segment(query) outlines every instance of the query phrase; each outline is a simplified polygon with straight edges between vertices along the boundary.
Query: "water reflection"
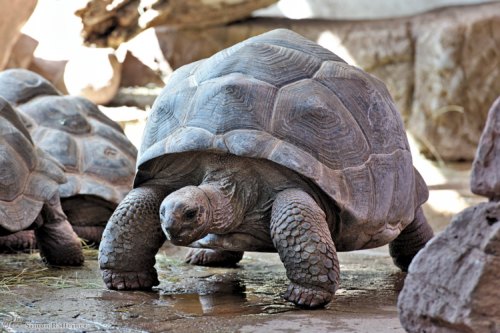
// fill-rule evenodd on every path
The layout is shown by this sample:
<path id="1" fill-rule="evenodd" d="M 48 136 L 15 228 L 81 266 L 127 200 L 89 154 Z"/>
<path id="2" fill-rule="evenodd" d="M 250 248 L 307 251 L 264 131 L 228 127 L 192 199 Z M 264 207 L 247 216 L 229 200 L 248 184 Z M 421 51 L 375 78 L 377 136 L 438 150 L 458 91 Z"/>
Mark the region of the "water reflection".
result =
<path id="1" fill-rule="evenodd" d="M 246 287 L 243 281 L 239 280 L 224 280 L 206 284 L 206 282 L 204 287 L 205 293 L 168 294 L 168 292 L 160 290 L 160 299 L 166 300 L 170 300 L 175 310 L 194 315 L 213 315 L 230 314 L 253 313 L 258 313 L 259 309 L 248 305 Z"/>

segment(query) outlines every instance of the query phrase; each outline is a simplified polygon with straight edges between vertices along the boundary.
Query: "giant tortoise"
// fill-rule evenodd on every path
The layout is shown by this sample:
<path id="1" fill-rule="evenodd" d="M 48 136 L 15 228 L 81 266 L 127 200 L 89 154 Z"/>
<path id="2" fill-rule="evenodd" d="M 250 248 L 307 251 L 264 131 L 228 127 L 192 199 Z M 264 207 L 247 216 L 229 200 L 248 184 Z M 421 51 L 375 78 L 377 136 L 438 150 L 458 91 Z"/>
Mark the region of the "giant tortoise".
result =
<path id="1" fill-rule="evenodd" d="M 9 241 L 9 235 L 27 229 L 35 229 L 35 233 L 42 257 L 51 265 L 81 265 L 84 261 L 80 241 L 68 221 L 62 210 L 58 191 L 59 185 L 66 181 L 62 166 L 41 150 L 35 147 L 28 131 L 14 108 L 4 99 L 0 97 L 0 235 L 7 237 L 5 241 Z"/>
<path id="2" fill-rule="evenodd" d="M 59 189 L 63 209 L 74 229 L 80 237 L 92 243 L 99 243 L 105 225 L 117 205 L 131 189 L 135 171 L 136 149 L 126 137 L 119 125 L 104 115 L 95 104 L 84 98 L 73 96 L 62 96 L 46 79 L 31 71 L 20 69 L 10 69 L 0 73 L 0 93 L 22 113 L 26 124 L 36 145 L 50 155 L 64 166 L 67 180 Z M 14 249 L 21 249 L 32 235 L 24 233 L 18 235 L 19 243 Z"/>
<path id="3" fill-rule="evenodd" d="M 200 265 L 233 265 L 241 259 L 244 251 L 277 251 L 285 267 L 290 283 L 284 298 L 304 307 L 318 307 L 330 301 L 339 284 L 339 265 L 336 252 L 372 248 L 389 243 L 391 256 L 396 264 L 405 271 L 413 257 L 433 235 L 420 206 L 427 200 L 428 190 L 422 178 L 412 165 L 412 158 L 401 118 L 384 84 L 373 76 L 348 64 L 331 52 L 291 31 L 279 29 L 246 40 L 208 58 L 182 67 L 175 72 L 154 105 L 146 126 L 139 154 L 134 188 L 119 205 L 107 225 L 100 248 L 99 261 L 105 283 L 111 289 L 148 289 L 159 283 L 154 267 L 156 254 L 166 237 L 175 245 L 197 248 L 189 252 L 187 262 Z"/>

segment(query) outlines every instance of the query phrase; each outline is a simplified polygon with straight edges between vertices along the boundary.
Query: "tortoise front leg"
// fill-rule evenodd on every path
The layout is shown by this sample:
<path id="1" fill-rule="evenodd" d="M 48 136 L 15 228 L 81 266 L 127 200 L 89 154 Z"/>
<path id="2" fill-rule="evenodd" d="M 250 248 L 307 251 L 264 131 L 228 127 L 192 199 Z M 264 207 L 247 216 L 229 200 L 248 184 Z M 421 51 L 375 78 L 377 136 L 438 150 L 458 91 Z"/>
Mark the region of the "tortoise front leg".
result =
<path id="1" fill-rule="evenodd" d="M 159 214 L 159 208 L 168 191 L 162 187 L 152 186 L 148 187 L 140 187 L 132 190 L 119 205 L 111 217 L 104 231 L 99 250 L 99 262 L 104 282 L 109 289 L 126 290 L 137 289 L 148 290 L 159 284 L 155 264 L 155 255 L 166 239 L 161 229 Z"/>
<path id="2" fill-rule="evenodd" d="M 418 252 L 433 236 L 433 231 L 426 219 L 420 206 L 416 211 L 414 220 L 404 229 L 401 232 L 398 237 L 389 243 L 389 251 L 395 265 L 401 269 L 401 270 L 406 272 L 413 258 Z"/>
<path id="3" fill-rule="evenodd" d="M 325 218 L 325 214 L 311 196 L 301 190 L 295 189 L 289 189 L 279 193 L 273 205 L 271 220 L 271 235 L 274 244 L 286 269 L 287 275 L 291 282 L 284 298 L 298 305 L 313 308 L 327 304 L 332 298 L 338 286 L 339 276 L 339 266 L 335 247 Z"/>

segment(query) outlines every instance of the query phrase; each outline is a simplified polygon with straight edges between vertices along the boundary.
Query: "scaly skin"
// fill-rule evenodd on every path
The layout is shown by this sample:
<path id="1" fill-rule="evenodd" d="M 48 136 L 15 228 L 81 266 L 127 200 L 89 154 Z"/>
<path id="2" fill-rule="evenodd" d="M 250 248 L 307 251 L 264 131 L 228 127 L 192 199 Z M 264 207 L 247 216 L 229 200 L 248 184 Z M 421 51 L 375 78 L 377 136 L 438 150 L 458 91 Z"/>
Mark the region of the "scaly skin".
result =
<path id="1" fill-rule="evenodd" d="M 62 209 L 58 194 L 46 204 L 42 210 L 43 225 L 35 230 L 36 240 L 42 257 L 48 264 L 58 266 L 79 266 L 83 264 L 84 260 L 81 243 L 77 235 L 73 230 Z"/>
<path id="2" fill-rule="evenodd" d="M 4 253 L 27 252 L 36 248 L 36 239 L 33 230 L 23 230 L 10 235 L 0 237 L 0 253 Z"/>
<path id="3" fill-rule="evenodd" d="M 240 251 L 227 251 L 223 250 L 203 249 L 190 249 L 185 258 L 185 262 L 194 265 L 206 266 L 227 267 L 233 267 L 242 259 L 244 252 Z"/>
<path id="4" fill-rule="evenodd" d="M 300 306 L 312 308 L 323 306 L 331 300 L 338 286 L 339 276 L 339 266 L 335 247 L 325 218 L 325 214 L 311 196 L 301 190 L 295 189 L 288 189 L 278 194 L 273 204 L 271 222 L 271 235 L 274 244 L 286 269 L 287 275 L 291 282 L 284 298 Z"/>
<path id="5" fill-rule="evenodd" d="M 154 267 L 155 261 L 155 255 L 164 242 L 165 237 L 161 229 L 159 217 L 159 208 L 168 191 L 162 187 L 144 186 L 132 190 L 119 205 L 111 217 L 104 231 L 99 250 L 99 262 L 105 284 L 109 289 L 126 290 L 138 289 L 147 290 L 159 284 L 157 273 Z"/>
<path id="6" fill-rule="evenodd" d="M 433 231 L 426 219 L 420 206 L 416 211 L 414 220 L 406 228 L 402 230 L 398 237 L 389 243 L 389 251 L 395 265 L 405 272 L 406 272 L 413 258 L 418 252 L 433 236 Z"/>

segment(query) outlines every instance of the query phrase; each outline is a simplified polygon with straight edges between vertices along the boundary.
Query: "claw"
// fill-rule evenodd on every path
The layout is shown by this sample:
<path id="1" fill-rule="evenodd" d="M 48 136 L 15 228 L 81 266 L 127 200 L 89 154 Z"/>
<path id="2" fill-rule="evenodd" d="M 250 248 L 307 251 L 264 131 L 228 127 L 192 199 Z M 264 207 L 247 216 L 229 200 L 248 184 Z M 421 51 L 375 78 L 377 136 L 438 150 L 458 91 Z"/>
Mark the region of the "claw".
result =
<path id="1" fill-rule="evenodd" d="M 103 270 L 102 273 L 105 284 L 108 289 L 123 290 L 150 290 L 154 286 L 159 284 L 157 277 L 156 271 L 153 270 L 145 272 L 112 272 L 109 270 Z"/>
<path id="2" fill-rule="evenodd" d="M 309 288 L 298 285 L 294 283 L 291 283 L 288 288 L 287 292 L 285 292 L 284 297 L 287 300 L 294 303 L 299 306 L 309 308 L 317 308 L 326 305 L 332 298 L 332 293 L 322 290 Z"/>

